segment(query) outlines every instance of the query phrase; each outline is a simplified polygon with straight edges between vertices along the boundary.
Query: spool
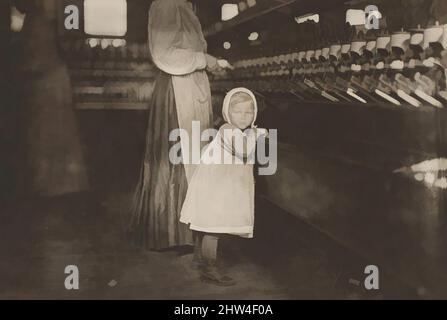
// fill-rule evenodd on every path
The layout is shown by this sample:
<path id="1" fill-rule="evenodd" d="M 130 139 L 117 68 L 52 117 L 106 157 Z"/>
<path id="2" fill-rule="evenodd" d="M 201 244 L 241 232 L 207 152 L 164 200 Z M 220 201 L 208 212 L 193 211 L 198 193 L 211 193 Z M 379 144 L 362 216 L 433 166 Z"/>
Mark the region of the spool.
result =
<path id="1" fill-rule="evenodd" d="M 366 50 L 371 51 L 369 52 L 374 52 L 375 48 L 376 48 L 377 42 L 378 41 L 374 40 L 372 41 L 368 41 L 366 45 Z"/>
<path id="2" fill-rule="evenodd" d="M 308 50 L 305 55 L 306 60 L 309 61 L 315 56 L 315 51 L 313 50 Z"/>
<path id="3" fill-rule="evenodd" d="M 322 49 L 322 56 L 326 59 L 330 58 L 329 57 L 330 48 L 328 47 L 326 47 Z"/>
<path id="4" fill-rule="evenodd" d="M 357 53 L 358 55 L 362 55 L 363 51 L 366 46 L 366 41 L 352 41 L 350 47 L 350 51 L 353 52 Z"/>
<path id="5" fill-rule="evenodd" d="M 329 55 L 332 56 L 339 58 L 338 57 L 340 53 L 341 49 L 342 46 L 339 44 L 334 44 L 336 45 L 331 45 L 330 48 Z"/>
<path id="6" fill-rule="evenodd" d="M 415 46 L 417 45 L 421 45 L 424 39 L 424 35 L 423 30 L 422 32 L 418 32 L 413 34 L 410 39 L 410 44 Z"/>
<path id="7" fill-rule="evenodd" d="M 376 45 L 377 49 L 381 49 L 388 50 L 388 47 L 390 43 L 391 39 L 391 37 L 389 36 L 379 36 L 377 40 L 377 44 Z"/>
<path id="8" fill-rule="evenodd" d="M 443 35 L 444 29 L 442 25 L 441 27 L 437 21 L 436 25 L 428 27 L 428 28 L 424 30 L 424 32 L 423 49 L 427 49 L 430 45 L 430 43 L 436 42 L 440 41 Z"/>
<path id="9" fill-rule="evenodd" d="M 444 24 L 443 27 L 443 34 L 441 40 L 441 44 L 443 48 L 443 49 L 447 49 L 447 24 Z"/>
<path id="10" fill-rule="evenodd" d="M 390 44 L 391 42 L 391 47 L 401 48 L 404 52 L 409 48 L 409 43 L 411 38 L 411 34 L 410 33 L 401 31 L 402 32 L 397 32 L 392 34 Z"/>
<path id="11" fill-rule="evenodd" d="M 350 42 L 349 44 L 343 44 L 341 47 L 341 53 L 343 54 L 347 54 L 350 50 L 351 46 Z"/>

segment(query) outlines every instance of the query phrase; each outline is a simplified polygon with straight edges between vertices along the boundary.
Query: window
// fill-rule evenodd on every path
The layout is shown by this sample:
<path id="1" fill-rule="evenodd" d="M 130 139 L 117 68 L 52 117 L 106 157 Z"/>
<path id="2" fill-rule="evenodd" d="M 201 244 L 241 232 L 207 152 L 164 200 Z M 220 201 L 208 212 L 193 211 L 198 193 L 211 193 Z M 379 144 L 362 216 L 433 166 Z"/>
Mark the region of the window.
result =
<path id="1" fill-rule="evenodd" d="M 351 26 L 364 25 L 365 25 L 365 10 L 349 9 L 346 11 L 346 22 L 348 22 Z"/>
<path id="2" fill-rule="evenodd" d="M 303 23 L 307 21 L 314 21 L 315 23 L 319 23 L 319 14 L 307 14 L 302 16 L 296 17 L 295 16 L 295 21 L 299 24 Z"/>
<path id="3" fill-rule="evenodd" d="M 251 32 L 248 38 L 251 41 L 255 41 L 259 38 L 259 34 L 256 32 Z"/>
<path id="4" fill-rule="evenodd" d="M 127 31 L 127 0 L 84 0 L 84 15 L 85 23 L 84 28 L 86 34 L 97 36 L 104 36 L 121 37 L 125 35 Z"/>
<path id="5" fill-rule="evenodd" d="M 222 10 L 222 14 L 221 12 L 222 18 L 221 16 L 222 21 L 226 21 L 231 19 L 239 14 L 238 4 L 225 4 L 221 6 Z"/>
<path id="6" fill-rule="evenodd" d="M 19 32 L 22 30 L 24 22 L 25 16 L 25 14 L 20 13 L 14 6 L 11 11 L 11 30 L 14 32 Z"/>

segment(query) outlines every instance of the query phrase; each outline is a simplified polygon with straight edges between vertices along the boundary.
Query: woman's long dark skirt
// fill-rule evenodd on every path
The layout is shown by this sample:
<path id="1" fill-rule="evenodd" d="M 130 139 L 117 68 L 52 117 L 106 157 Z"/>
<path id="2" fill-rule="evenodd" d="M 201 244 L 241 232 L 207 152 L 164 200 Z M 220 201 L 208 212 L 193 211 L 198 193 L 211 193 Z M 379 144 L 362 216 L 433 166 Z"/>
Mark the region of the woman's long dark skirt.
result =
<path id="1" fill-rule="evenodd" d="M 152 250 L 159 250 L 171 247 L 193 244 L 192 233 L 187 226 L 179 222 L 181 208 L 186 195 L 187 183 L 185 172 L 182 164 L 174 165 L 169 161 L 169 150 L 176 142 L 169 142 L 169 132 L 179 127 L 175 101 L 174 91 L 170 74 L 160 72 L 156 79 L 155 86 L 150 106 L 145 153 L 136 190 L 134 196 L 131 209 L 131 220 L 129 230 L 129 234 L 136 244 Z"/>

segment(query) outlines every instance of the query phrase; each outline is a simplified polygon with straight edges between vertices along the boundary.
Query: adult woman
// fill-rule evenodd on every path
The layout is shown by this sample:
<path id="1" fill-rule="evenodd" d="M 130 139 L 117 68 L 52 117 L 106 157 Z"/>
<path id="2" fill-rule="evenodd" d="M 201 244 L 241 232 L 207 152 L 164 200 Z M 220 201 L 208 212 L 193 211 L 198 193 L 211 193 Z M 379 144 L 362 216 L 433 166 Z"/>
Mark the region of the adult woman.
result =
<path id="1" fill-rule="evenodd" d="M 194 165 L 188 164 L 175 165 L 169 161 L 169 151 L 174 143 L 169 141 L 169 135 L 172 130 L 180 128 L 186 130 L 191 135 L 192 121 L 200 121 L 201 130 L 210 128 L 212 119 L 211 94 L 206 69 L 217 68 L 217 60 L 206 54 L 207 45 L 202 33 L 201 26 L 190 5 L 186 0 L 155 0 L 151 6 L 149 16 L 149 46 L 153 61 L 159 70 L 151 102 L 147 134 L 146 150 L 139 180 L 132 205 L 130 232 L 136 241 L 150 249 L 164 249 L 169 247 L 193 244 L 192 234 L 186 226 L 179 222 L 180 211 L 185 197 L 188 182 L 194 170 Z M 186 162 L 186 150 L 189 146 L 187 139 L 180 141 L 184 163 Z"/>
<path id="2" fill-rule="evenodd" d="M 21 108 L 20 109 L 23 139 L 23 155 L 26 160 L 22 168 L 18 168 L 23 175 L 22 179 L 23 188 L 32 195 L 46 198 L 83 192 L 89 189 L 86 164 L 82 153 L 81 144 L 72 102 L 72 93 L 68 70 L 59 53 L 57 31 L 57 0 L 35 0 L 31 1 L 17 0 L 13 2 L 20 11 L 27 14 L 21 34 L 21 41 L 18 79 L 20 83 Z"/>

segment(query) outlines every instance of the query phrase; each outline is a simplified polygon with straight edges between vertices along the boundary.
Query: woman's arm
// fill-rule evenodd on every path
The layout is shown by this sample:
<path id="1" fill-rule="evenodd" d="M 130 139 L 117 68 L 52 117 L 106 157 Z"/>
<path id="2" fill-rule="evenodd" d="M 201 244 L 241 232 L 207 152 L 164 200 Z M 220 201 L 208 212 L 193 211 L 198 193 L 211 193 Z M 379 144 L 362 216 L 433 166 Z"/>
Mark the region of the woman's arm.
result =
<path id="1" fill-rule="evenodd" d="M 149 15 L 149 46 L 153 61 L 158 68 L 167 73 L 174 75 L 183 75 L 191 73 L 197 70 L 204 70 L 212 59 L 207 57 L 205 53 L 206 49 L 206 42 L 203 35 L 199 21 L 192 11 L 188 8 L 186 2 L 175 0 L 157 0 L 152 3 Z"/>

